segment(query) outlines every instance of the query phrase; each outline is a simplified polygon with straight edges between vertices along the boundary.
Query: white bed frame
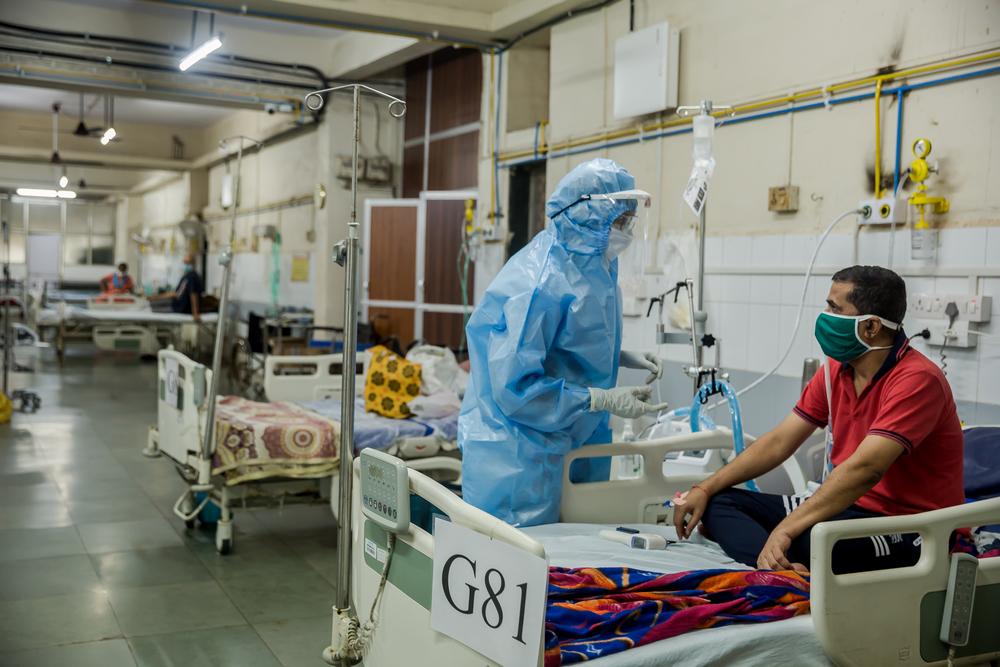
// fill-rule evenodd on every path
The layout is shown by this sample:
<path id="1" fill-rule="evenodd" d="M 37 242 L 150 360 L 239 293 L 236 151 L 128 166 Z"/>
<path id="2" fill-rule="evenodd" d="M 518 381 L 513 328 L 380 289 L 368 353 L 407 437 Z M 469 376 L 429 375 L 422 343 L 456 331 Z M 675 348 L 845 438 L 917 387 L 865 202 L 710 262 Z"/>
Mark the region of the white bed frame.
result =
<path id="1" fill-rule="evenodd" d="M 204 437 L 207 401 L 212 374 L 210 369 L 172 348 L 158 351 L 157 405 L 158 411 L 157 426 L 150 429 L 143 453 L 150 457 L 158 457 L 164 453 L 177 466 L 188 486 L 175 503 L 174 513 L 191 528 L 205 504 L 211 502 L 219 508 L 221 516 L 216 529 L 216 547 L 220 553 L 227 554 L 233 549 L 234 539 L 230 504 L 234 499 L 233 486 L 227 486 L 222 478 L 212 475 L 211 467 L 214 450 L 203 454 L 201 450 Z M 340 354 L 316 356 L 268 356 L 268 399 L 274 401 L 293 401 L 321 399 L 340 393 L 340 376 L 332 372 L 335 365 L 343 362 Z M 451 477 L 460 476 L 461 464 L 455 456 L 436 456 L 445 447 L 433 436 L 425 438 L 412 438 L 396 445 L 396 450 L 406 458 L 406 454 L 421 460 L 410 462 L 414 468 Z M 327 495 L 327 484 L 334 484 L 338 476 L 332 473 L 321 479 L 297 479 L 274 482 L 247 481 L 236 486 L 258 486 L 263 483 L 289 485 L 297 490 L 319 486 L 320 498 Z M 173 406 L 166 402 L 167 365 L 177 363 L 180 376 L 177 380 L 177 403 Z M 312 365 L 313 373 L 309 375 L 281 375 L 281 367 Z M 335 490 L 329 494 L 334 517 L 337 495 Z M 206 494 L 200 502 L 195 501 L 195 493 Z M 330 393 L 335 386 L 336 394 Z"/>
<path id="2" fill-rule="evenodd" d="M 323 355 L 268 355 L 265 360 L 264 392 L 269 401 L 310 401 L 314 400 L 339 399 L 342 391 L 342 374 L 334 369 L 342 368 L 343 355 L 339 353 Z M 363 371 L 355 376 L 356 387 L 363 387 L 365 374 Z M 367 369 L 368 357 L 367 353 L 360 353 L 357 359 Z"/>
<path id="3" fill-rule="evenodd" d="M 953 528 L 1000 522 L 1000 498 L 952 508 L 910 516 L 821 523 L 812 532 L 811 610 L 818 637 L 829 658 L 837 665 L 852 666 L 945 664 L 945 652 L 939 641 L 925 660 L 921 652 L 921 632 L 927 645 L 934 647 L 941 620 L 928 611 L 921 631 L 920 606 L 943 596 L 949 571 L 948 536 Z M 660 463 L 669 452 L 703 449 L 729 449 L 732 444 L 730 433 L 721 430 L 674 436 L 660 440 L 584 447 L 566 457 L 561 516 L 563 522 L 626 524 L 650 522 L 653 518 L 666 518 L 661 502 L 708 475 L 664 476 Z M 429 596 L 423 605 L 412 590 L 404 591 L 396 583 L 417 580 L 425 573 L 429 586 L 434 550 L 434 537 L 411 523 L 408 532 L 397 535 L 393 568 L 402 568 L 395 580 L 391 571 L 380 606 L 380 618 L 364 661 L 368 667 L 392 666 L 402 664 L 431 667 L 438 665 L 496 665 L 456 640 L 431 630 Z M 830 560 L 833 544 L 840 538 L 919 531 L 925 538 L 920 561 L 912 567 L 848 575 L 832 575 Z M 454 522 L 542 557 L 544 547 L 525 533 L 473 507 L 420 472 L 409 471 L 410 491 L 444 511 Z M 362 514 L 360 499 L 360 465 L 355 461 L 352 515 L 352 606 L 366 618 L 378 588 L 382 566 L 364 553 L 366 536 L 384 549 L 386 533 Z M 577 484 L 568 481 L 569 465 L 576 459 L 636 453 L 644 458 L 644 471 L 656 471 L 637 479 Z M 980 561 L 978 591 L 1000 584 L 1000 558 Z M 977 618 L 972 637 L 988 635 L 996 647 L 998 617 Z M 1000 649 L 979 653 L 955 664 L 969 664 L 1000 656 Z"/>

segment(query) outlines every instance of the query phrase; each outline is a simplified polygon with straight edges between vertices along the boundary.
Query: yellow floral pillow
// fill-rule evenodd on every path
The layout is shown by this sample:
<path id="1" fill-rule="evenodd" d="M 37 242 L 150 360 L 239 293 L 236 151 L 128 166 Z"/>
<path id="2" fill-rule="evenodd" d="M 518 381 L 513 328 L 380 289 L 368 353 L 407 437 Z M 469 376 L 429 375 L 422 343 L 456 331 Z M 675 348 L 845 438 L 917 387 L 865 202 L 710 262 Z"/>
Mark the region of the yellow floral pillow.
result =
<path id="1" fill-rule="evenodd" d="M 389 418 L 406 418 L 412 416 L 407 403 L 420 395 L 421 377 L 421 366 L 403 358 L 383 346 L 375 346 L 369 350 L 370 360 L 365 385 L 365 407 L 367 411 L 376 413 Z"/>

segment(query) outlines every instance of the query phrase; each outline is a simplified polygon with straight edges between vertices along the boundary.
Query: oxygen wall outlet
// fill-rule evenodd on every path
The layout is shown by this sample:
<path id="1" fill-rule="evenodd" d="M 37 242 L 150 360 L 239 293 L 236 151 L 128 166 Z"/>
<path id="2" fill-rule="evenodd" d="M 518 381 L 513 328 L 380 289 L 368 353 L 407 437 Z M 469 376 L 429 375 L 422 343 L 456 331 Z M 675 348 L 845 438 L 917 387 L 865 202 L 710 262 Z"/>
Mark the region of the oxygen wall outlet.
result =
<path id="1" fill-rule="evenodd" d="M 858 225 L 902 224 L 906 223 L 907 204 L 905 200 L 892 197 L 864 200 L 859 203 L 860 212 L 858 218 Z"/>

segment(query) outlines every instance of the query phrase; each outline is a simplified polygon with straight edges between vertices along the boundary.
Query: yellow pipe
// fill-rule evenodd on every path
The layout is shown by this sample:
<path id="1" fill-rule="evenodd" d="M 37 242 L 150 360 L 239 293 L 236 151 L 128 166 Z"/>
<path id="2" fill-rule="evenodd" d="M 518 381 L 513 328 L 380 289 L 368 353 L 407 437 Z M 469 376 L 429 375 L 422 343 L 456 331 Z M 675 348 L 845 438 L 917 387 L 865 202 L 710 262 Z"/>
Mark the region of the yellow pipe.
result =
<path id="1" fill-rule="evenodd" d="M 875 155 L 874 178 L 874 192 L 876 200 L 881 197 L 881 116 L 880 112 L 881 94 L 883 80 L 876 81 L 874 98 L 875 110 Z"/>
<path id="2" fill-rule="evenodd" d="M 913 67 L 889 73 L 854 79 L 824 87 L 811 88 L 798 92 L 734 106 L 731 112 L 737 115 L 798 102 L 836 93 L 909 77 L 918 76 L 947 69 L 985 63 L 989 61 L 1000 59 L 1000 49 L 932 64 Z M 640 131 L 636 126 L 612 131 L 607 131 L 547 145 L 541 142 L 538 149 L 539 156 L 552 151 L 564 150 L 592 144 L 599 144 L 611 140 L 639 135 Z M 684 125 L 691 123 L 691 118 L 676 118 L 669 120 L 640 127 L 643 133 L 656 131 Z M 503 161 L 534 155 L 534 150 L 517 150 L 499 155 L 498 159 Z"/>

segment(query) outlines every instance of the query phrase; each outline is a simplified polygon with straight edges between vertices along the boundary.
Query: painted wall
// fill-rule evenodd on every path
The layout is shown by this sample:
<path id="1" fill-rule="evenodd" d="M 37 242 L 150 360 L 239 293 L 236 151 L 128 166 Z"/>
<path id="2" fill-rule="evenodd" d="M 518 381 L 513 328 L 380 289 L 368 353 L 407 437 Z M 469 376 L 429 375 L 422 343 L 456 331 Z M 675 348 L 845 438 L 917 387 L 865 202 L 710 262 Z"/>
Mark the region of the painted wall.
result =
<path id="1" fill-rule="evenodd" d="M 714 152 L 718 163 L 708 199 L 705 296 L 710 330 L 722 338 L 722 362 L 745 379 L 773 367 L 791 336 L 805 267 L 818 235 L 835 216 L 871 196 L 874 159 L 874 102 L 868 101 L 718 127 Z M 991 3 L 801 2 L 742 3 L 737 0 L 713 2 L 636 0 L 636 28 L 667 20 L 680 29 L 680 103 L 693 104 L 704 98 L 731 105 L 868 75 L 888 66 L 902 68 L 1000 47 L 1000 8 Z M 892 266 L 906 278 L 910 292 L 976 292 L 1000 299 L 1000 191 L 995 187 L 1000 171 L 1000 76 L 989 76 L 906 94 L 901 134 L 903 167 L 912 159 L 908 147 L 919 136 L 931 137 L 940 173 L 929 180 L 931 191 L 951 198 L 952 211 L 936 221 L 942 230 L 936 262 L 911 261 L 909 229 L 899 229 L 894 238 Z M 548 190 L 576 164 L 599 155 L 617 160 L 636 174 L 638 186 L 654 194 L 647 247 L 629 255 L 633 280 L 622 280 L 627 297 L 634 297 L 625 325 L 625 345 L 654 350 L 654 321 L 645 319 L 645 298 L 697 269 L 696 219 L 680 198 L 691 169 L 691 137 L 682 135 L 547 159 Z M 612 112 L 614 40 L 628 32 L 628 1 L 565 22 L 551 30 L 548 140 L 561 141 L 657 120 L 655 116 L 614 121 Z M 788 379 L 800 376 L 803 357 L 819 355 L 811 331 L 833 271 L 855 262 L 889 265 L 889 231 L 862 229 L 855 249 L 853 220 L 846 220 L 834 231 L 820 255 L 793 350 L 779 372 Z M 993 320 L 976 350 L 948 350 L 948 375 L 957 399 L 972 406 L 1000 404 L 1000 322 Z M 892 97 L 882 102 L 882 169 L 893 170 L 898 101 Z M 800 212 L 782 215 L 767 211 L 767 188 L 790 183 L 800 187 Z M 533 148 L 533 131 L 501 132 L 500 152 Z M 797 382 L 777 382 L 769 400 L 785 409 L 796 399 Z M 688 349 L 665 345 L 660 352 L 675 362 L 687 360 Z M 489 146 L 484 141 L 480 183 L 490 183 Z M 505 208 L 505 172 L 501 171 L 499 201 Z M 507 94 L 501 95 L 501 120 L 507 103 L 517 103 Z M 665 381 L 671 384 L 689 385 L 676 374 Z M 515 83 L 504 80 L 502 91 L 517 90 Z M 907 321 L 909 331 L 921 328 L 915 318 Z M 937 360 L 939 347 L 927 352 Z"/>

